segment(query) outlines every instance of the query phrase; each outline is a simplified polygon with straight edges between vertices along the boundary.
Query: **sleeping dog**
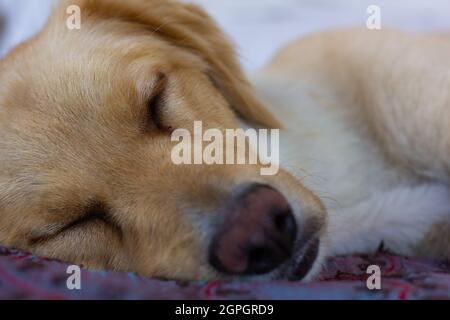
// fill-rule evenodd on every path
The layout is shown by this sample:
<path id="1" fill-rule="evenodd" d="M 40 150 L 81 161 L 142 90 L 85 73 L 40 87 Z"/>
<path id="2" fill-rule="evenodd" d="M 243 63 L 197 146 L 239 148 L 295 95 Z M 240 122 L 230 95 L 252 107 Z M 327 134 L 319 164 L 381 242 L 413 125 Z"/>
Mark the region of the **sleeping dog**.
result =
<path id="1" fill-rule="evenodd" d="M 0 243 L 90 268 L 132 271 L 143 275 L 174 279 L 313 279 L 325 258 L 333 255 L 374 252 L 382 242 L 387 250 L 404 255 L 450 256 L 450 60 L 450 36 L 407 34 L 390 30 L 378 31 L 351 29 L 325 32 L 302 39 L 281 50 L 265 68 L 247 80 L 236 60 L 232 46 L 209 16 L 197 6 L 170 0 L 76 0 L 59 4 L 41 33 L 15 48 L 0 64 Z M 281 128 L 280 154 L 281 169 L 275 176 L 260 176 L 261 163 L 238 165 L 175 165 L 171 160 L 172 132 L 179 128 L 192 129 L 195 121 L 201 121 L 205 129 Z M 67 6 L 79 5 L 82 23 L 81 30 L 66 28 Z"/>

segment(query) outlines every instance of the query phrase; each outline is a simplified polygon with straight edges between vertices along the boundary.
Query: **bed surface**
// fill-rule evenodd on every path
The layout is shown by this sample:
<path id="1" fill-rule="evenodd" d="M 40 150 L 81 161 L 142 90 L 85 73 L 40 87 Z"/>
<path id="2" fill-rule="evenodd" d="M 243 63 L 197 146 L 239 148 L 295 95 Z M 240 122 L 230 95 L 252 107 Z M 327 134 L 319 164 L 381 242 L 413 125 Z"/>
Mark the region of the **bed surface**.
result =
<path id="1" fill-rule="evenodd" d="M 371 0 L 221 0 L 181 0 L 187 2 L 192 2 L 200 5 L 211 15 L 215 18 L 226 33 L 230 36 L 237 46 L 241 62 L 247 72 L 252 72 L 263 66 L 279 48 L 300 37 L 310 33 L 326 29 L 359 25 L 365 25 L 368 17 L 367 10 L 368 6 L 377 4 L 381 10 L 383 26 L 398 28 L 411 31 L 450 31 L 450 2 L 446 0 L 379 0 L 375 2 Z M 50 11 L 51 5 L 55 0 L 0 0 L 0 16 L 4 16 L 5 24 L 3 37 L 0 33 L 0 56 L 4 55 L 13 46 L 37 32 L 45 22 Z"/>
<path id="2" fill-rule="evenodd" d="M 38 257 L 19 251 L 0 247 L 0 299 L 59 299 L 63 300 L 80 299 L 197 299 L 205 300 L 228 299 L 285 299 L 290 300 L 313 299 L 391 299 L 397 300 L 422 299 L 450 299 L 450 261 L 434 261 L 427 259 L 410 259 L 382 253 L 372 256 L 363 256 L 341 257 L 330 260 L 318 280 L 310 283 L 276 281 L 252 283 L 215 282 L 192 282 L 166 281 L 146 278 L 130 273 L 81 271 L 81 290 L 69 290 L 66 283 L 69 276 L 67 269 L 68 265 L 52 260 Z M 369 291 L 365 283 L 368 276 L 366 272 L 368 265 L 379 265 L 382 271 L 381 290 Z"/>

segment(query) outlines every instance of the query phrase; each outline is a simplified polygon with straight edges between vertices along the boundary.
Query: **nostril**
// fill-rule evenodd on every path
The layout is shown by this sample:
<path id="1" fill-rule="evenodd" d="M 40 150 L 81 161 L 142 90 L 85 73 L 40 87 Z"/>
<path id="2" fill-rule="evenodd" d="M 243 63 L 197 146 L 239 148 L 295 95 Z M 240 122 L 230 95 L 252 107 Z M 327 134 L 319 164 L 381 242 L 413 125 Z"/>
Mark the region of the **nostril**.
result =
<path id="1" fill-rule="evenodd" d="M 287 227 L 287 220 L 286 216 L 278 214 L 275 214 L 275 224 L 277 229 L 281 232 L 283 232 Z"/>
<path id="2" fill-rule="evenodd" d="M 292 236 L 296 231 L 296 223 L 294 218 L 290 209 L 280 212 L 276 210 L 275 209 L 274 218 L 274 222 L 276 227 L 278 231 L 282 233 L 286 233 Z"/>
<path id="3" fill-rule="evenodd" d="M 248 251 L 248 259 L 247 268 L 245 274 L 250 275 L 260 275 L 265 274 L 273 270 L 280 265 L 289 258 L 290 254 L 281 248 L 275 249 L 269 246 L 259 246 L 261 247 L 256 247 Z"/>
<path id="4" fill-rule="evenodd" d="M 266 259 L 270 254 L 270 249 L 267 247 L 257 247 L 252 249 L 248 253 L 248 263 L 247 272 L 255 273 L 258 274 L 262 274 L 270 271 L 273 265 Z"/>

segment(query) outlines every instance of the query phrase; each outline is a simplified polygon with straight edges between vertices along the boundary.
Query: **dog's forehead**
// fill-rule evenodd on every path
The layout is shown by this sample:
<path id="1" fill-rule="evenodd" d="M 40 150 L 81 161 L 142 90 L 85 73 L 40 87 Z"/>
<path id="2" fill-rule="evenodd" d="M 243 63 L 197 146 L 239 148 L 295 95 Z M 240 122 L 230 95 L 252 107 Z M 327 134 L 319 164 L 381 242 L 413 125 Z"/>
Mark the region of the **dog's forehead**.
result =
<path id="1" fill-rule="evenodd" d="M 89 40 L 91 33 L 87 32 L 79 35 L 73 35 L 69 33 L 57 43 L 48 44 L 45 37 L 41 37 L 25 45 L 14 53 L 9 64 L 4 64 L 2 97 L 15 97 L 2 105 L 11 106 L 18 110 L 28 109 L 38 112 L 51 108 L 54 112 L 78 102 L 78 109 L 93 110 L 93 106 L 100 105 L 108 100 L 121 100 L 116 97 L 122 94 L 123 98 L 132 96 L 142 83 L 149 82 L 162 69 L 174 73 L 183 67 L 193 68 L 196 64 L 201 71 L 201 62 L 192 55 L 182 52 L 173 52 L 170 46 L 160 39 L 140 35 L 133 37 L 124 37 L 120 34 L 110 33 Z M 80 45 L 79 41 L 86 41 L 86 45 Z M 81 39 L 85 34 L 88 39 Z"/>

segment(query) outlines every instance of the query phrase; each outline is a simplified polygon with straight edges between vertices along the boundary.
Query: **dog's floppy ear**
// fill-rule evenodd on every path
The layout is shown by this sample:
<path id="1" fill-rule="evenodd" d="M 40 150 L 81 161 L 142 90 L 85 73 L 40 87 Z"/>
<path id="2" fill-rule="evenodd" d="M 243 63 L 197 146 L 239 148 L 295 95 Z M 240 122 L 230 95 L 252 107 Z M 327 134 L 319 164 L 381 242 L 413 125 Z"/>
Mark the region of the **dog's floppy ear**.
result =
<path id="1" fill-rule="evenodd" d="M 257 98 L 251 85 L 244 74 L 237 60 L 233 46 L 216 24 L 202 9 L 194 5 L 185 5 L 186 8 L 195 18 L 191 20 L 192 25 L 188 26 L 189 36 L 192 42 L 190 49 L 202 57 L 210 66 L 210 71 L 208 75 L 216 86 L 222 93 L 236 112 L 245 119 L 270 128 L 281 128 L 281 123 L 267 109 L 265 105 Z"/>
<path id="2" fill-rule="evenodd" d="M 139 24 L 147 28 L 154 34 L 166 40 L 179 47 L 189 50 L 202 58 L 210 67 L 208 75 L 221 91 L 232 107 L 239 115 L 245 119 L 260 125 L 272 128 L 280 128 L 281 124 L 266 108 L 262 102 L 256 97 L 250 84 L 244 75 L 236 59 L 233 47 L 212 19 L 201 9 L 197 5 L 187 4 L 172 0 L 78 0 L 82 15 L 95 15 L 106 18 L 123 20 Z"/>

